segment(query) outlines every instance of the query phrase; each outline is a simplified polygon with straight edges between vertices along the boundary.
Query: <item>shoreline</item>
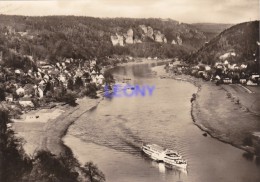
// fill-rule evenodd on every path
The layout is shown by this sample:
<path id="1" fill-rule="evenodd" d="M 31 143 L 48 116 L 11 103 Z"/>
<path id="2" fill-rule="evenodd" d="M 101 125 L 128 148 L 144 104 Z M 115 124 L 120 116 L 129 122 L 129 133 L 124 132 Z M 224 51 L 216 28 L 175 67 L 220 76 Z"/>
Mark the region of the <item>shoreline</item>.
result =
<path id="1" fill-rule="evenodd" d="M 78 105 L 74 107 L 68 106 L 62 106 L 61 109 L 64 112 L 55 118 L 49 119 L 46 123 L 42 122 L 35 122 L 29 123 L 34 126 L 28 128 L 28 122 L 20 122 L 19 121 L 20 125 L 24 125 L 22 128 L 14 129 L 18 136 L 23 138 L 33 149 L 29 153 L 32 157 L 36 150 L 48 150 L 56 155 L 61 155 L 67 151 L 68 147 L 64 143 L 63 139 L 66 135 L 69 128 L 74 122 L 84 114 L 97 106 L 105 98 L 101 97 L 97 100 L 88 98 L 78 99 L 76 100 L 79 101 Z M 191 104 L 191 115 L 193 122 L 197 127 L 211 136 L 211 137 L 245 151 L 252 153 L 252 149 L 244 147 L 240 145 L 228 138 L 223 137 L 220 132 L 211 127 L 208 127 L 207 122 L 200 114 L 202 111 L 199 105 L 198 98 L 203 98 L 201 95 L 201 90 L 208 85 L 210 89 L 214 86 L 211 84 L 199 79 L 193 77 L 188 75 L 172 75 L 168 73 L 161 75 L 156 75 L 159 77 L 174 79 L 178 81 L 185 81 L 190 83 L 197 87 L 196 98 Z M 30 132 L 33 132 L 33 136 L 34 140 L 31 139 Z M 22 132 L 26 134 L 23 136 L 18 134 Z M 52 108 L 51 110 L 56 110 L 61 108 Z M 139 63 L 149 63 L 149 59 L 148 61 Z M 25 133 L 27 129 L 30 133 Z M 158 62 L 162 62 L 166 60 L 157 61 Z M 15 121 L 14 125 L 17 125 Z M 35 138 L 39 140 L 35 141 Z M 36 143 L 36 146 L 32 146 Z M 221 88 L 219 87 L 214 87 L 215 88 Z M 38 110 L 42 111 L 43 109 Z M 40 120 L 41 118 L 37 119 Z"/>
<path id="2" fill-rule="evenodd" d="M 196 99 L 191 102 L 191 117 L 193 121 L 193 124 L 197 126 L 201 130 L 206 133 L 213 138 L 218 140 L 221 142 L 225 143 L 249 153 L 257 155 L 254 150 L 254 147 L 250 146 L 244 146 L 242 140 L 247 134 L 251 133 L 252 127 L 246 126 L 244 132 L 241 132 L 243 128 L 239 128 L 236 132 L 235 128 L 233 132 L 231 127 L 229 127 L 233 124 L 226 124 L 225 122 L 221 123 L 221 121 L 224 117 L 217 115 L 222 113 L 219 111 L 214 112 L 214 114 L 210 113 L 210 109 L 206 108 L 205 106 L 207 102 L 206 100 L 215 100 L 211 98 L 211 94 L 214 95 L 218 92 L 213 90 L 220 90 L 224 94 L 221 99 L 223 100 L 225 99 L 227 104 L 230 104 L 227 106 L 222 106 L 225 107 L 238 113 L 242 113 L 242 117 L 245 115 L 250 115 L 250 119 L 255 120 L 250 123 L 254 126 L 258 126 L 256 122 L 258 119 L 258 115 L 246 109 L 247 107 L 243 105 L 243 103 L 236 104 L 231 100 L 234 98 L 225 98 L 226 94 L 229 93 L 226 89 L 221 86 L 216 86 L 211 83 L 209 83 L 197 78 L 195 78 L 189 75 L 174 75 L 170 73 L 166 73 L 166 75 L 161 75 L 161 78 L 172 79 L 179 81 L 185 81 L 190 83 L 197 87 L 197 92 L 195 93 Z M 240 117 L 235 114 L 236 113 L 232 114 L 228 113 L 226 120 L 232 120 L 234 118 L 238 119 Z M 223 127 L 216 126 L 222 124 L 226 127 L 231 129 L 229 130 L 223 130 L 222 131 Z M 218 120 L 219 123 L 214 126 L 211 121 L 214 119 Z M 214 106 L 217 111 L 217 105 L 209 105 L 209 108 L 214 108 Z M 254 128 L 259 131 L 260 129 L 259 127 Z M 235 138 L 236 135 L 239 138 Z M 207 93 L 208 95 L 204 94 Z M 231 106 L 230 108 L 227 107 Z"/>
<path id="3" fill-rule="evenodd" d="M 45 109 L 41 108 L 21 115 L 23 119 L 14 119 L 14 123 L 12 124 L 12 128 L 16 134 L 17 137 L 22 139 L 23 143 L 23 147 L 25 151 L 29 156 L 33 157 L 37 151 L 42 150 L 47 150 L 54 154 L 58 156 L 64 154 L 69 147 L 66 146 L 63 141 L 64 136 L 66 135 L 69 128 L 79 117 L 89 111 L 97 107 L 100 102 L 104 99 L 103 95 L 101 94 L 100 98 L 96 99 L 86 98 L 88 97 L 77 99 L 78 105 L 74 107 L 66 105 L 62 106 L 55 107 L 50 109 Z M 143 58 L 139 58 L 135 61 L 124 63 L 118 64 L 117 66 L 123 66 L 137 64 L 142 64 L 162 62 L 169 61 L 169 59 L 148 60 Z M 44 118 L 41 113 L 45 111 L 48 118 Z M 116 66 L 108 67 L 103 69 L 108 70 L 115 68 Z M 52 113 L 57 112 L 57 109 L 61 113 L 57 114 Z"/>
<path id="4" fill-rule="evenodd" d="M 66 134 L 70 126 L 80 117 L 87 112 L 97 107 L 99 103 L 103 100 L 103 97 L 97 99 L 83 98 L 77 100 L 78 106 L 73 107 L 66 105 L 60 108 L 53 108 L 52 111 L 58 110 L 62 110 L 62 112 L 59 116 L 55 117 L 51 116 L 50 111 L 49 112 L 50 117 L 46 122 L 41 122 L 41 114 L 38 119 L 39 121 L 35 120 L 30 122 L 26 121 L 26 116 L 30 116 L 31 113 L 24 114 L 25 119 L 22 121 L 17 120 L 14 122 L 12 127 L 15 132 L 17 137 L 21 138 L 25 141 L 23 144 L 26 153 L 30 156 L 34 156 L 35 152 L 41 150 L 45 150 L 49 151 L 55 155 L 58 156 L 66 154 L 68 147 L 64 143 L 62 139 Z M 36 111 L 33 115 L 37 115 L 44 109 L 41 109 Z"/>

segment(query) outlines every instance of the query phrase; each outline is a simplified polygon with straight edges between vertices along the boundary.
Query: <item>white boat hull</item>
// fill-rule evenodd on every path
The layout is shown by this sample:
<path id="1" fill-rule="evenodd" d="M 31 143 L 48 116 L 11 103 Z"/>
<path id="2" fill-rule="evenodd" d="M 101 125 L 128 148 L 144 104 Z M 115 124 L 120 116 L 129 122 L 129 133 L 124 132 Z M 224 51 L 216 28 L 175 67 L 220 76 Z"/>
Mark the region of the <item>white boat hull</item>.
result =
<path id="1" fill-rule="evenodd" d="M 164 162 L 164 163 L 175 166 L 181 168 L 186 169 L 187 167 L 187 163 L 183 164 L 179 164 L 175 162 L 177 161 L 173 160 L 169 160 L 165 159 Z"/>
<path id="2" fill-rule="evenodd" d="M 142 149 L 142 151 L 146 154 L 152 159 L 159 162 L 164 160 L 164 153 L 152 150 L 153 149 L 148 148 L 145 146 L 143 146 Z"/>
<path id="3" fill-rule="evenodd" d="M 142 147 L 142 151 L 146 154 L 152 159 L 158 162 L 163 162 L 166 164 L 178 167 L 179 168 L 186 169 L 187 167 L 187 163 L 186 161 L 182 159 L 181 155 L 179 155 L 176 151 L 165 149 L 159 146 L 154 144 L 149 144 L 151 145 L 143 145 Z"/>

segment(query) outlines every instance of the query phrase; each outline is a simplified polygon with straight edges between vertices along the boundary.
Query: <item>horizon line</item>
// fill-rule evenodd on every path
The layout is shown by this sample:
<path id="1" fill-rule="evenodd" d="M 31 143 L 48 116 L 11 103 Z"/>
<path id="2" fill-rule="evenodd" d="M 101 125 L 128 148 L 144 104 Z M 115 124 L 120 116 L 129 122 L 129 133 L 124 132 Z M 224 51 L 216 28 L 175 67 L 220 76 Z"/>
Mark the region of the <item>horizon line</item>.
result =
<path id="1" fill-rule="evenodd" d="M 188 24 L 216 24 L 233 25 L 243 23 L 256 21 L 260 21 L 260 19 L 255 19 L 251 20 L 251 19 L 247 21 L 227 23 L 225 22 L 210 22 L 204 21 L 206 22 L 201 21 L 190 23 L 179 21 L 175 19 L 170 18 L 152 17 L 117 17 L 103 17 L 82 15 L 78 15 L 66 14 L 68 15 L 63 14 L 57 15 L 58 14 L 48 15 L 31 15 L 13 14 L 8 14 L 0 13 L 0 16 L 13 16 L 30 17 L 82 17 L 89 18 L 106 19 L 155 19 L 166 20 L 175 21 L 179 23 L 180 25 L 181 23 Z"/>

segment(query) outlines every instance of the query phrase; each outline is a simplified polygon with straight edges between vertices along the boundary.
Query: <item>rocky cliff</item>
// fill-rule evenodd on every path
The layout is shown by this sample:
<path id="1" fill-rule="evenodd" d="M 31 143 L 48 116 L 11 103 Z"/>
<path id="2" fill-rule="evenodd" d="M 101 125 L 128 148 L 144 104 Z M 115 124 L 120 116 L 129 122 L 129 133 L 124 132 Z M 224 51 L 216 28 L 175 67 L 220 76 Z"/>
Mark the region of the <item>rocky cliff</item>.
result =
<path id="1" fill-rule="evenodd" d="M 117 32 L 115 35 L 111 35 L 111 41 L 114 46 L 120 45 L 118 46 L 123 46 L 126 44 L 134 44 L 141 43 L 146 40 L 149 39 L 155 42 L 162 43 L 167 43 L 167 39 L 165 35 L 159 30 L 155 30 L 150 26 L 143 25 L 139 25 L 138 29 L 136 30 L 139 34 L 141 31 L 141 35 L 137 35 L 132 28 L 128 29 L 124 36 L 120 36 Z M 178 44 L 181 45 L 181 39 L 178 37 L 177 36 Z"/>

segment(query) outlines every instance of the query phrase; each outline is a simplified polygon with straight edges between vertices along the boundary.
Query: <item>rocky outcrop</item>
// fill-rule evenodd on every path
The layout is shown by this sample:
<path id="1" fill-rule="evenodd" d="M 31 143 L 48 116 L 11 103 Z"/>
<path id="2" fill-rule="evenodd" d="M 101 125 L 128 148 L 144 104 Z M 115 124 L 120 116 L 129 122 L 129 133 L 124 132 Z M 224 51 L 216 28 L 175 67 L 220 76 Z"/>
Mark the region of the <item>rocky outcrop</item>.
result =
<path id="1" fill-rule="evenodd" d="M 142 43 L 142 41 L 139 37 L 135 37 L 134 40 L 134 44 L 137 43 Z"/>
<path id="2" fill-rule="evenodd" d="M 133 39 L 134 35 L 133 29 L 130 28 L 127 32 L 127 34 L 125 36 L 125 40 L 126 44 L 133 44 L 134 42 L 134 37 Z"/>
<path id="3" fill-rule="evenodd" d="M 143 25 L 139 25 L 139 30 L 136 31 L 138 32 L 134 32 L 135 29 L 132 28 L 128 29 L 128 30 L 123 36 L 119 35 L 116 32 L 116 35 L 111 36 L 111 40 L 113 45 L 116 46 L 116 45 L 123 46 L 126 44 L 132 44 L 141 43 L 145 40 L 151 39 L 153 41 L 161 43 L 167 43 L 167 39 L 165 35 L 159 30 L 155 30 L 150 26 Z M 182 43 L 182 41 L 180 37 L 177 37 L 177 41 L 180 46 Z M 177 44 L 175 40 L 171 43 L 173 44 Z"/>
<path id="4" fill-rule="evenodd" d="M 166 43 L 167 43 L 167 40 L 165 36 L 164 35 L 163 42 Z"/>
<path id="5" fill-rule="evenodd" d="M 153 37 L 154 33 L 153 28 L 149 26 L 147 28 L 147 32 L 146 36 L 152 39 L 153 41 L 154 39 L 154 35 Z"/>
<path id="6" fill-rule="evenodd" d="M 163 35 L 160 31 L 156 30 L 154 32 L 154 40 L 157 42 L 163 43 L 161 42 L 167 43 L 167 40 L 164 34 Z"/>
<path id="7" fill-rule="evenodd" d="M 178 45 L 182 45 L 183 42 L 179 34 L 177 37 L 177 41 Z"/>
<path id="8" fill-rule="evenodd" d="M 120 46 L 124 46 L 124 37 L 120 35 L 116 34 L 117 35 L 111 36 L 111 41 L 113 45 L 114 46 L 119 45 Z"/>
<path id="9" fill-rule="evenodd" d="M 147 34 L 148 30 L 146 26 L 144 25 L 139 25 L 139 27 L 143 30 L 144 34 Z"/>
<path id="10" fill-rule="evenodd" d="M 173 39 L 171 43 L 172 44 L 176 45 L 176 41 Z"/>

